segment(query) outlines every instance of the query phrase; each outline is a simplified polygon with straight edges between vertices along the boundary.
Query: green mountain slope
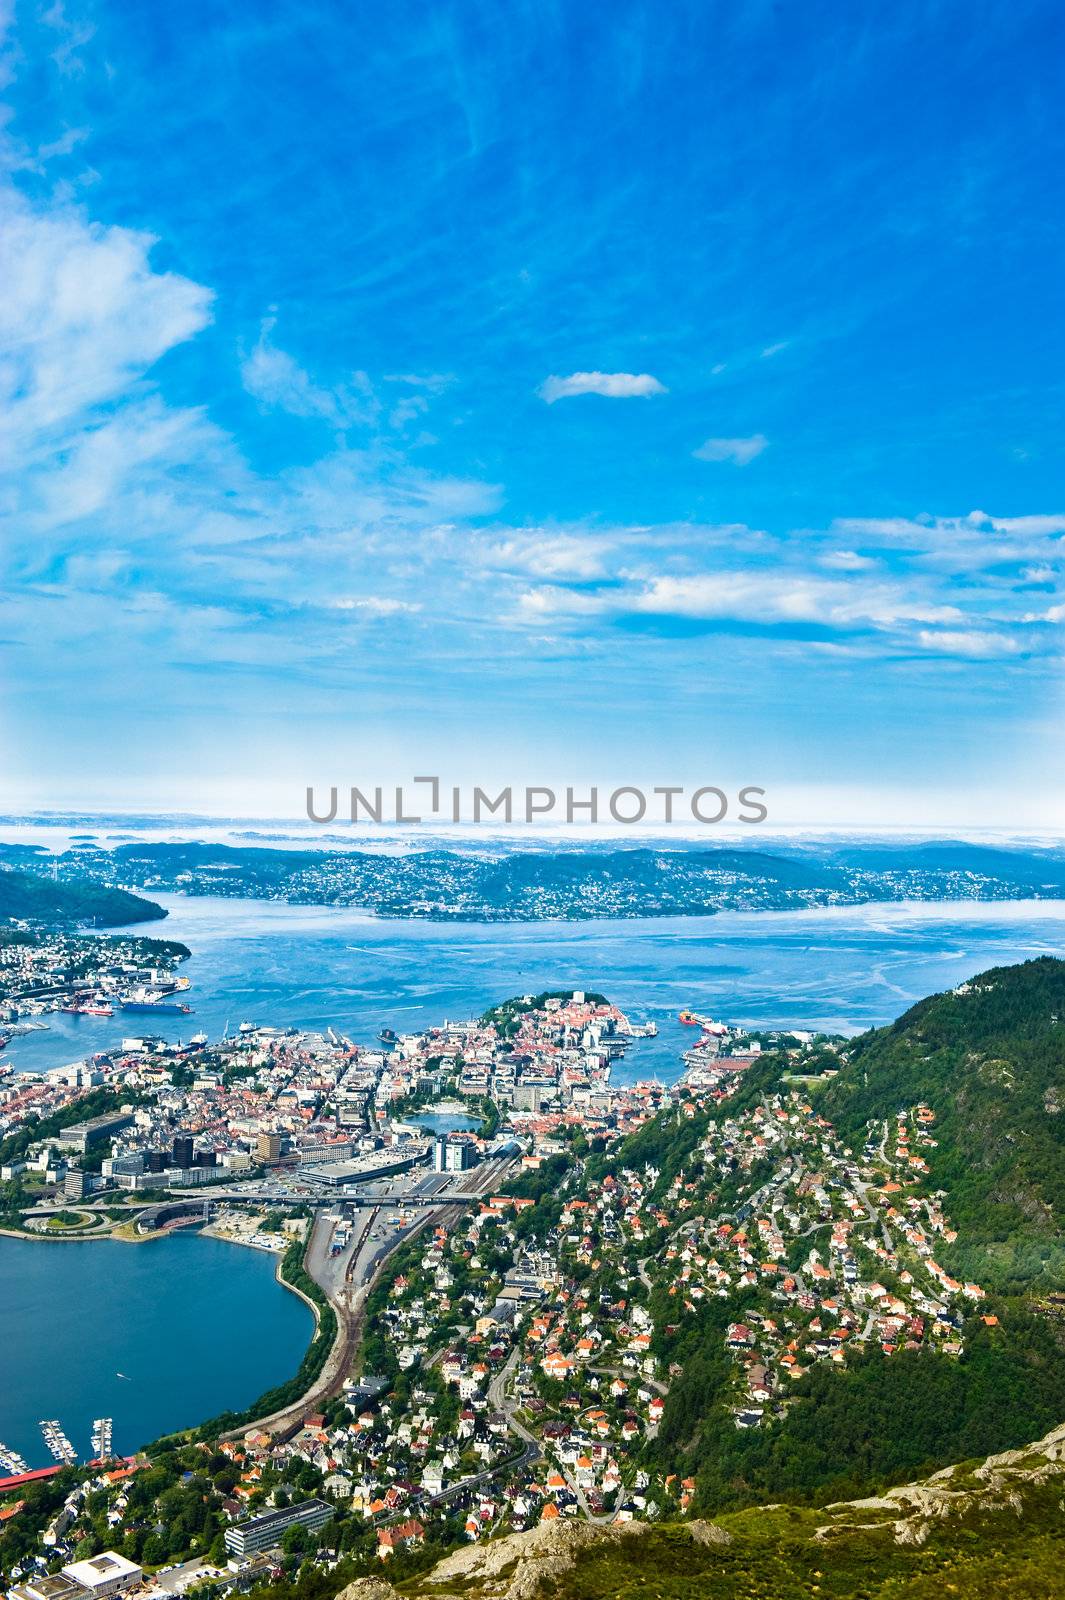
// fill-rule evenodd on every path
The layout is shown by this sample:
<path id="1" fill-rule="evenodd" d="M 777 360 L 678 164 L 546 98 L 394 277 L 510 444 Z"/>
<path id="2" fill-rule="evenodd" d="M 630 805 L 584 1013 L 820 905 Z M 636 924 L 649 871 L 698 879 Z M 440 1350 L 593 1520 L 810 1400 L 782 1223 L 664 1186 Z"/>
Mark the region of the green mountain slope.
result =
<path id="1" fill-rule="evenodd" d="M 165 918 L 166 912 L 156 903 L 120 889 L 108 888 L 91 882 L 61 883 L 26 872 L 0 867 L 0 919 L 16 918 L 53 924 L 92 923 L 99 927 L 113 927 Z"/>
<path id="2" fill-rule="evenodd" d="M 932 1186 L 949 1190 L 951 1214 L 961 1238 L 946 1256 L 959 1274 L 1004 1288 L 1025 1288 L 1038 1279 L 1065 1282 L 1065 961 L 1046 956 L 1020 965 L 989 970 L 955 991 L 932 996 L 915 1005 L 892 1025 L 871 1032 L 853 1043 L 848 1064 L 825 1090 L 817 1106 L 857 1146 L 871 1125 L 892 1118 L 901 1107 L 923 1102 L 934 1111 L 936 1147 L 927 1154 Z"/>

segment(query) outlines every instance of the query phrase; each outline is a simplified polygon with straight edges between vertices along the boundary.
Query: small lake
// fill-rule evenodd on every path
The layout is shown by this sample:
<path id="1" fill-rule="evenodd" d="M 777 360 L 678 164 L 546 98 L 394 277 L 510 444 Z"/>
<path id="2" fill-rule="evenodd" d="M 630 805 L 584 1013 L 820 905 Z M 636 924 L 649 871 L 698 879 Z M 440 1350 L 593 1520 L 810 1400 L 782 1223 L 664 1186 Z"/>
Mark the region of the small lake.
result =
<path id="1" fill-rule="evenodd" d="M 446 1135 L 453 1132 L 478 1131 L 481 1126 L 480 1119 L 455 1112 L 442 1111 L 415 1114 L 403 1119 L 422 1128 L 432 1135 Z"/>
<path id="2" fill-rule="evenodd" d="M 137 1245 L 111 1241 L 31 1242 L 0 1236 L 0 1441 L 19 1452 L 32 1468 L 53 1464 L 37 1425 L 40 1419 L 58 1419 L 82 1459 L 89 1458 L 93 1419 L 112 1416 L 114 1449 L 127 1454 L 167 1432 L 200 1422 L 227 1409 L 239 1409 L 296 1372 L 315 1327 L 309 1307 L 275 1281 L 275 1256 L 184 1230 Z"/>

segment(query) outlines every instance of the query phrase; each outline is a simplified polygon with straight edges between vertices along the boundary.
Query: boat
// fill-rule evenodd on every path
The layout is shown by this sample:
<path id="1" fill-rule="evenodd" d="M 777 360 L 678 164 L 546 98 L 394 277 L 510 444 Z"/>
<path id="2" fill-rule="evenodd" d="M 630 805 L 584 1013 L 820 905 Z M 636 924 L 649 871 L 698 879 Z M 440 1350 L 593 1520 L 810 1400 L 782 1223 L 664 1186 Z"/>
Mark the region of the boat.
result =
<path id="1" fill-rule="evenodd" d="M 188 1004 L 181 1002 L 170 1002 L 162 1000 L 131 1000 L 121 1001 L 121 1010 L 125 1012 L 145 1013 L 190 1014 L 192 1009 Z"/>
<path id="2" fill-rule="evenodd" d="M 0 1442 L 0 1465 L 6 1468 L 9 1473 L 16 1474 L 22 1474 L 28 1472 L 28 1465 L 24 1458 L 16 1451 Z"/>
<path id="3" fill-rule="evenodd" d="M 198 1032 L 191 1036 L 189 1042 L 190 1046 L 197 1048 L 205 1047 L 209 1043 L 207 1033 L 203 1032 Z"/>
<path id="4" fill-rule="evenodd" d="M 249 1021 L 241 1021 L 238 1026 L 238 1034 L 245 1035 L 255 1032 L 257 1025 Z"/>
<path id="5" fill-rule="evenodd" d="M 109 1003 L 102 1001 L 96 1001 L 80 1007 L 80 1014 L 93 1016 L 108 1017 L 113 1016 L 113 1008 Z"/>
<path id="6" fill-rule="evenodd" d="M 678 1019 L 682 1024 L 692 1026 L 700 1026 L 701 1020 L 697 1014 L 688 1009 L 682 1009 L 678 1015 Z"/>

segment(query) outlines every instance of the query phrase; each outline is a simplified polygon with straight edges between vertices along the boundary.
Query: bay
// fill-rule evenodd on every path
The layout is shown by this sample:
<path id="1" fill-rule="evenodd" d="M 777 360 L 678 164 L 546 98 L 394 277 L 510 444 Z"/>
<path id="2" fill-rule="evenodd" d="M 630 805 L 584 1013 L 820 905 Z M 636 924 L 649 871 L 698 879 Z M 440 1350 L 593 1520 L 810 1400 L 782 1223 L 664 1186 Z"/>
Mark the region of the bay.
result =
<path id="1" fill-rule="evenodd" d="M 466 1018 L 513 994 L 556 988 L 580 988 L 603 992 L 638 1020 L 655 1019 L 660 1035 L 635 1046 L 616 1072 L 616 1082 L 653 1075 L 675 1080 L 692 1034 L 675 1020 L 685 1006 L 731 1022 L 851 1033 L 892 1020 L 916 1000 L 992 966 L 1065 951 L 1065 901 L 895 903 L 786 912 L 729 912 L 714 916 L 576 922 L 452 924 L 376 918 L 359 911 L 217 897 L 156 896 L 170 915 L 142 931 L 183 941 L 194 953 L 182 969 L 191 979 L 192 1016 L 48 1017 L 49 1030 L 13 1040 L 5 1055 L 17 1067 L 37 1071 L 68 1063 L 148 1030 L 173 1040 L 201 1030 L 216 1038 L 242 1021 L 315 1029 L 334 1028 L 361 1043 L 373 1044 L 381 1027 L 412 1031 L 449 1018 Z"/>
<path id="2" fill-rule="evenodd" d="M 184 1230 L 139 1244 L 100 1240 L 42 1242 L 0 1237 L 0 1342 L 4 1361 L 0 1377 L 0 1441 L 21 1454 L 32 1468 L 53 1464 L 37 1425 L 40 1419 L 58 1419 L 82 1460 L 89 1458 L 93 1419 L 112 1416 L 114 1449 L 124 1455 L 168 1432 L 245 1405 L 295 1373 L 313 1333 L 313 1316 L 305 1303 L 275 1281 L 275 1256 Z"/>

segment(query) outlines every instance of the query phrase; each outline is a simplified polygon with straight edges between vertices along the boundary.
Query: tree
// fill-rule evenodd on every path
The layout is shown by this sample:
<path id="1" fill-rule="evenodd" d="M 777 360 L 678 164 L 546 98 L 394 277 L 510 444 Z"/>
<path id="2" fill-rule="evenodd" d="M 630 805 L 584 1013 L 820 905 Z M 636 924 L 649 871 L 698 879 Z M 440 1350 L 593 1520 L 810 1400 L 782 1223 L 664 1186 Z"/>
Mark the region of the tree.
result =
<path id="1" fill-rule="evenodd" d="M 294 1556 L 308 1553 L 312 1548 L 312 1541 L 307 1529 L 298 1523 L 287 1528 L 282 1537 L 282 1548 L 286 1555 Z"/>

